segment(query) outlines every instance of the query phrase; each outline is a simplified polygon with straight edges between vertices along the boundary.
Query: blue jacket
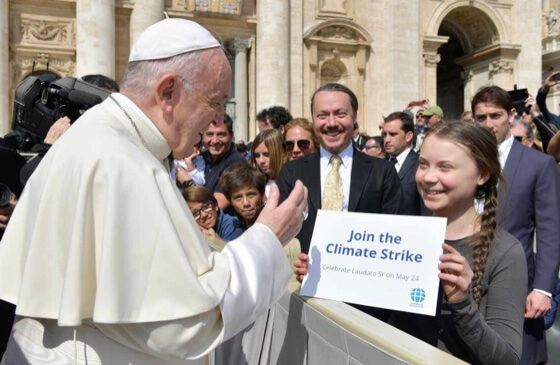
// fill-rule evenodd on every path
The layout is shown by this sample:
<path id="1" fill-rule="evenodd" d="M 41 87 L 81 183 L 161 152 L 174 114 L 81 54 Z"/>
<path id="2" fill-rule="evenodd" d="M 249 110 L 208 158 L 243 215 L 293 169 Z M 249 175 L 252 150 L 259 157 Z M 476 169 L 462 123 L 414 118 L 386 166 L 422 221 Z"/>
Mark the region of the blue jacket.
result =
<path id="1" fill-rule="evenodd" d="M 225 213 L 220 209 L 219 212 L 218 222 L 216 228 L 216 234 L 221 238 L 227 242 L 235 239 L 239 237 L 244 231 L 240 228 L 240 222 L 237 217 L 232 216 Z"/>

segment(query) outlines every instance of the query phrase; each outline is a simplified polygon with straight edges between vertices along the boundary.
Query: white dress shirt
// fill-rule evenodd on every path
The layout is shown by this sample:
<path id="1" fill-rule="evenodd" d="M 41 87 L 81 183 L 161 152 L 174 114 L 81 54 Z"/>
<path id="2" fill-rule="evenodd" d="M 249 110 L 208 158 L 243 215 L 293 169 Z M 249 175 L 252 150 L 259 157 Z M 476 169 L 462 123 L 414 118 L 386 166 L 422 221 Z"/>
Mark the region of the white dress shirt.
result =
<path id="1" fill-rule="evenodd" d="M 399 154 L 396 158 L 397 162 L 396 161 L 395 166 L 397 173 L 401 170 L 400 169 L 404 163 L 408 155 L 412 149 L 413 148 L 409 147 Z M 393 158 L 395 158 L 394 155 Z"/>
<path id="2" fill-rule="evenodd" d="M 344 199 L 343 211 L 348 211 L 351 175 L 353 154 L 354 153 L 352 143 L 347 148 L 342 151 L 339 155 L 342 161 L 339 171 L 342 179 Z M 328 174 L 332 168 L 330 161 L 332 154 L 321 146 L 320 149 L 320 162 L 321 184 L 321 197 L 323 196 L 324 188 Z"/>
<path id="3" fill-rule="evenodd" d="M 499 159 L 502 170 L 504 169 L 506 161 L 512 146 L 513 142 L 513 136 L 509 135 L 511 136 L 498 145 Z"/>

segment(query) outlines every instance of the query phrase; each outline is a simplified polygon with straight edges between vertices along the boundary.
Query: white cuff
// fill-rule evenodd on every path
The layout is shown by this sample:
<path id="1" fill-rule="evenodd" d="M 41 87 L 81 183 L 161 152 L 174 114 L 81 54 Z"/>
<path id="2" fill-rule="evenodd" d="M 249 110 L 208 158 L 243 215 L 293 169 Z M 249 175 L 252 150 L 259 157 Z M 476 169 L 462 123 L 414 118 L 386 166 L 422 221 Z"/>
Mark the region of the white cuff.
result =
<path id="1" fill-rule="evenodd" d="M 222 253 L 229 258 L 231 275 L 230 284 L 220 305 L 225 330 L 223 342 L 227 340 L 251 324 L 259 316 L 266 312 L 281 296 L 285 291 L 291 276 L 291 270 L 288 260 L 280 242 L 273 232 L 265 225 L 256 223 L 239 238 L 228 243 Z"/>
<path id="2" fill-rule="evenodd" d="M 538 292 L 547 296 L 550 298 L 552 298 L 552 294 L 547 292 L 543 290 L 537 289 L 534 288 L 533 291 Z"/>

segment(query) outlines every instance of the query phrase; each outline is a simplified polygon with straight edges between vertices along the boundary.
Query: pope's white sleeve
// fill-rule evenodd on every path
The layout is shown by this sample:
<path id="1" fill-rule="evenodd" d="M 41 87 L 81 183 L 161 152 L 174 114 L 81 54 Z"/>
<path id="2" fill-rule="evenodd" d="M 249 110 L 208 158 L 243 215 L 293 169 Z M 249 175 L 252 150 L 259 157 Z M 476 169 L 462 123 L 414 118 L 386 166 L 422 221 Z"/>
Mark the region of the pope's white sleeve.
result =
<path id="1" fill-rule="evenodd" d="M 94 323 L 96 327 L 105 335 L 126 346 L 161 358 L 172 358 L 195 359 L 204 355 L 245 328 L 272 306 L 284 292 L 291 275 L 290 266 L 280 243 L 272 231 L 264 225 L 257 223 L 237 239 L 229 242 L 221 254 L 228 256 L 231 271 L 230 284 L 219 306 L 195 317 L 151 323 L 107 324 Z"/>
<path id="2" fill-rule="evenodd" d="M 239 238 L 228 243 L 222 253 L 229 258 L 231 275 L 230 284 L 222 301 L 220 307 L 225 328 L 224 342 L 253 322 L 276 302 L 285 291 L 291 276 L 290 265 L 281 244 L 273 232 L 264 224 L 256 223 Z"/>

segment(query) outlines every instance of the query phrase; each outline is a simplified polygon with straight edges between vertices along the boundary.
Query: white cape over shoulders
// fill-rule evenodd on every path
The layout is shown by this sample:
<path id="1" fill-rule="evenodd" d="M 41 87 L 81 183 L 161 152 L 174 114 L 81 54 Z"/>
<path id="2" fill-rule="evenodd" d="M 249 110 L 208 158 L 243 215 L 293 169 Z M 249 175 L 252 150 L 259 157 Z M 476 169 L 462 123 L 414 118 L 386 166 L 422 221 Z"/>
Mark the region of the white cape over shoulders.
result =
<path id="1" fill-rule="evenodd" d="M 50 150 L 28 182 L 0 245 L 0 266 L 5 273 L 0 280 L 0 298 L 17 304 L 17 315 L 58 319 L 59 325 L 78 325 L 84 317 L 103 323 L 142 322 L 168 320 L 196 315 L 218 305 L 224 295 L 229 279 L 228 259 L 212 253 L 200 243 L 203 239 L 186 205 L 172 184 L 161 161 L 171 152 L 168 144 L 138 117 L 134 118 L 151 151 L 137 141 L 126 126 L 129 122 L 110 98 L 81 117 Z"/>

